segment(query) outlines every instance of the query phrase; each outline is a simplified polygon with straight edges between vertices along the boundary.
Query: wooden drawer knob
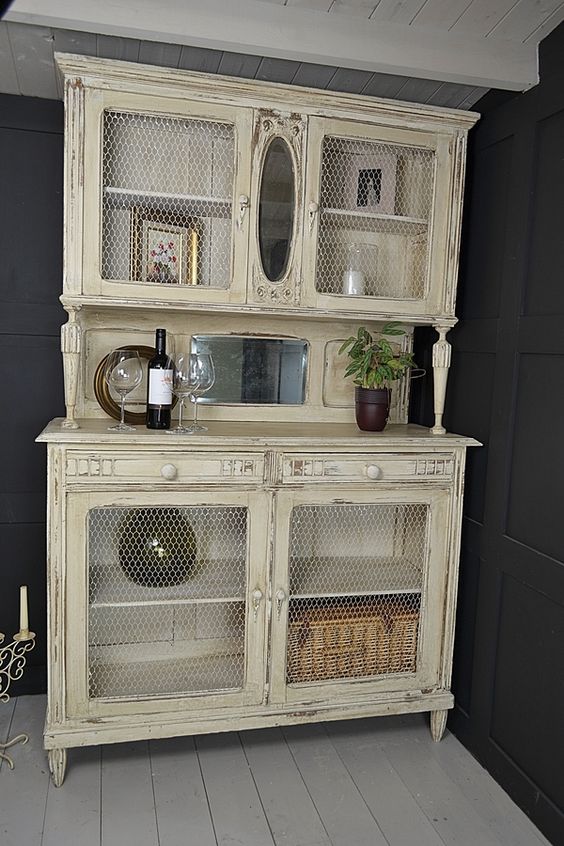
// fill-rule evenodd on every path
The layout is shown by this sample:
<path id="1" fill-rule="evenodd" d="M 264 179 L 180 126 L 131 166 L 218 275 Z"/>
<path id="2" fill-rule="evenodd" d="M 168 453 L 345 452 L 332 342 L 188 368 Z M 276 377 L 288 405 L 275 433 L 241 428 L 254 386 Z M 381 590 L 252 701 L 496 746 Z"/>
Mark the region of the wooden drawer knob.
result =
<path id="1" fill-rule="evenodd" d="M 177 467 L 173 464 L 169 463 L 162 466 L 160 472 L 162 477 L 168 480 L 174 480 L 177 476 Z"/>
<path id="2" fill-rule="evenodd" d="M 371 464 L 366 466 L 366 474 L 368 478 L 374 480 L 378 479 L 382 477 L 382 471 L 379 465 Z"/>

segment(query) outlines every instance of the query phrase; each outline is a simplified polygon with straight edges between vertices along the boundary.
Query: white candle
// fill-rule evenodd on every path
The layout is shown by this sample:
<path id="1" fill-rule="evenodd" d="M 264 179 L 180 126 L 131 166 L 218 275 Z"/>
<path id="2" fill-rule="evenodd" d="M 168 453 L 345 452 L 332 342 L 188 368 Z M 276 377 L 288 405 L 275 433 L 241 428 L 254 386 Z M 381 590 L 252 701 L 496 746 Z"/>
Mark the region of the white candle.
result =
<path id="1" fill-rule="evenodd" d="M 20 633 L 27 633 L 29 630 L 28 607 L 28 603 L 27 586 L 20 586 Z"/>

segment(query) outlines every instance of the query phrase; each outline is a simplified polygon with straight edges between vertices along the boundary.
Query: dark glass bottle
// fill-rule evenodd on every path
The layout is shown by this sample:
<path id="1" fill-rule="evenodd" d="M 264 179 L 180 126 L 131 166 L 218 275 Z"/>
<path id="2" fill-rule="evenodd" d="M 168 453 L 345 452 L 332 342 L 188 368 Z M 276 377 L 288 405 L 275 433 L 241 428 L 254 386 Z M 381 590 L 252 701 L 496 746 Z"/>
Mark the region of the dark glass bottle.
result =
<path id="1" fill-rule="evenodd" d="M 158 328 L 156 332 L 156 355 L 148 362 L 147 381 L 147 401 L 146 426 L 150 429 L 170 429 L 171 422 L 172 388 L 173 372 L 170 359 L 166 356 L 166 330 Z"/>

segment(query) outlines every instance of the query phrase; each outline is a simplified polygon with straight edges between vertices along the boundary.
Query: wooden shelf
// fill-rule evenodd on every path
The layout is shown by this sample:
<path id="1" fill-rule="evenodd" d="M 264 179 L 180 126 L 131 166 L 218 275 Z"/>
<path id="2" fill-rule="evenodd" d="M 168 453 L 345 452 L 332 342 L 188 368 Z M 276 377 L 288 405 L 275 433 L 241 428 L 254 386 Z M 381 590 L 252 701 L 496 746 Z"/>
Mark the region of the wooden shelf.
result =
<path id="1" fill-rule="evenodd" d="M 162 209 L 164 203 L 168 204 L 173 202 L 177 211 L 188 211 L 200 216 L 209 216 L 227 218 L 231 217 L 233 201 L 229 198 L 149 191 L 140 191 L 110 186 L 104 186 L 104 195 L 114 207 L 128 208 L 138 205 L 142 205 L 146 207 Z"/>
<path id="2" fill-rule="evenodd" d="M 384 595 L 414 593 L 421 593 L 423 576 L 421 568 L 408 560 L 362 557 L 337 556 L 304 559 L 290 558 L 290 599 L 322 598 Z"/>
<path id="3" fill-rule="evenodd" d="M 325 208 L 321 210 L 322 216 L 337 218 L 348 218 L 361 221 L 374 221 L 378 226 L 379 231 L 388 231 L 397 234 L 401 234 L 398 230 L 400 226 L 405 227 L 409 233 L 417 234 L 426 231 L 429 224 L 429 220 L 398 215 L 388 215 L 374 212 L 332 208 Z"/>
<path id="4" fill-rule="evenodd" d="M 96 573 L 90 573 L 97 588 L 92 592 L 89 607 L 128 607 L 137 606 L 187 604 L 199 602 L 216 603 L 246 601 L 243 594 L 246 565 L 244 560 L 235 562 L 230 559 L 228 565 L 220 559 L 198 560 L 194 572 L 182 584 L 160 587 L 142 586 L 129 579 L 120 567 L 117 560 L 107 569 L 95 567 Z M 205 576 L 211 571 L 225 574 L 221 584 L 216 583 L 210 584 L 210 578 Z"/>
<path id="5" fill-rule="evenodd" d="M 131 601 L 127 600 L 119 601 L 112 601 L 108 600 L 99 602 L 93 602 L 89 604 L 89 609 L 112 608 L 153 607 L 163 607 L 189 605 L 223 604 L 238 603 L 245 603 L 245 596 L 226 596 L 191 598 L 177 598 L 157 600 L 139 600 Z M 170 590 L 170 588 L 152 588 L 149 590 Z"/>
<path id="6" fill-rule="evenodd" d="M 244 679 L 242 638 L 216 638 L 197 641 L 186 641 L 160 642 L 89 647 L 89 667 L 95 698 L 127 698 L 143 695 L 160 697 L 166 695 L 241 689 Z"/>

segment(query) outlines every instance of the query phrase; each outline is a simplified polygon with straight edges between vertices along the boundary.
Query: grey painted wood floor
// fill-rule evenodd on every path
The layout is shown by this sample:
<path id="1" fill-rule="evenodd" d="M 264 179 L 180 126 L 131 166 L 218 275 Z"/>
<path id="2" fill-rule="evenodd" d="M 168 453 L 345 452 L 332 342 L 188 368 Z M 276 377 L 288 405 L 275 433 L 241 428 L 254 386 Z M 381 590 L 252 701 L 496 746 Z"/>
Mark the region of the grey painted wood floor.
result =
<path id="1" fill-rule="evenodd" d="M 28 696 L 0 706 L 0 740 L 26 730 L 31 742 L 12 748 L 15 770 L 3 765 L 0 771 L 0 846 L 192 846 L 408 846 L 546 846 L 547 841 L 504 792 L 448 731 L 440 745 L 431 741 L 424 715 L 395 717 L 118 745 L 71 750 L 66 782 L 58 790 L 51 785 L 41 741 L 46 698 Z"/>

